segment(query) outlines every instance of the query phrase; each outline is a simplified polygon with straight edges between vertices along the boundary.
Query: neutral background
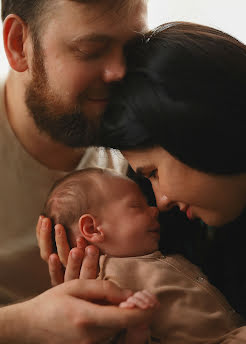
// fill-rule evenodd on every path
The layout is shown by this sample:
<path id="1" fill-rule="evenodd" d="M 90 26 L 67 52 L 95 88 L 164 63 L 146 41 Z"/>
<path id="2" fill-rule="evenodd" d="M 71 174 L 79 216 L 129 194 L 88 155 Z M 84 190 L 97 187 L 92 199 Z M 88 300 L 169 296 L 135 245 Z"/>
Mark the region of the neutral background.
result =
<path id="1" fill-rule="evenodd" d="M 149 26 L 152 28 L 160 24 L 171 21 L 190 21 L 211 26 L 227 32 L 234 36 L 246 44 L 246 0 L 149 0 Z M 5 72 L 8 66 L 3 49 L 2 38 L 0 41 L 0 73 Z"/>

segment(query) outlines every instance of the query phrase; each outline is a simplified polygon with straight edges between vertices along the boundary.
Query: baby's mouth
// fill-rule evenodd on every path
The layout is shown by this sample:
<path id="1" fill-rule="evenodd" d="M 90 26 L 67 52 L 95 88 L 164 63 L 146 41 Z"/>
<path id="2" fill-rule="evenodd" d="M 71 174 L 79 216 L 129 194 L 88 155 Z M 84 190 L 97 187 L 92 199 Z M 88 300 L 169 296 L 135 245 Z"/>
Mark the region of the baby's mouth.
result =
<path id="1" fill-rule="evenodd" d="M 149 232 L 160 233 L 160 225 L 157 226 L 149 230 Z"/>

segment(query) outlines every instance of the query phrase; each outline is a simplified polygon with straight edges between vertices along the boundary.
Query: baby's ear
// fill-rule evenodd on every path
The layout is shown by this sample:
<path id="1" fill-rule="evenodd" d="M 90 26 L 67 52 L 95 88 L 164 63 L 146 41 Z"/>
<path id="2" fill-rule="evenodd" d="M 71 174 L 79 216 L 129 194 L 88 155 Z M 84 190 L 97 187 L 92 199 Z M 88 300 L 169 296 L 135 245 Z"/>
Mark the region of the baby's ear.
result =
<path id="1" fill-rule="evenodd" d="M 98 226 L 95 217 L 90 214 L 85 214 L 81 216 L 79 220 L 79 230 L 83 237 L 90 243 L 96 244 L 104 241 L 104 234 L 101 230 L 99 226 Z"/>

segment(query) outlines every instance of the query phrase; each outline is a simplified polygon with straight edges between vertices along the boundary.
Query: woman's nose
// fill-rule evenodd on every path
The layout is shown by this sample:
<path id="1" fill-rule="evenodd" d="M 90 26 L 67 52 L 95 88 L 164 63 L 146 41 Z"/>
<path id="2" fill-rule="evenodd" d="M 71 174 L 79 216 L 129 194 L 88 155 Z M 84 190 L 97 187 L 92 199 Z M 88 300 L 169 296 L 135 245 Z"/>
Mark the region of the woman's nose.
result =
<path id="1" fill-rule="evenodd" d="M 160 195 L 156 195 L 156 200 L 157 206 L 160 212 L 161 211 L 167 211 L 171 209 L 171 208 L 175 206 L 175 202 L 172 201 L 168 199 L 168 197 L 164 195 L 158 194 Z"/>

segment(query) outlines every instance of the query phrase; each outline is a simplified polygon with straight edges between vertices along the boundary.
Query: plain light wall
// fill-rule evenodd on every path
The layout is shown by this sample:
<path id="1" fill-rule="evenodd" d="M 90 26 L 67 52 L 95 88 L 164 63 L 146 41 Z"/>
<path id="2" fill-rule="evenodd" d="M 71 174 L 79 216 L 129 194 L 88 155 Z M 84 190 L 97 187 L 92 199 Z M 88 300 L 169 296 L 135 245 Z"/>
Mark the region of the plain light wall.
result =
<path id="1" fill-rule="evenodd" d="M 246 29 L 245 25 L 246 5 L 246 0 L 149 0 L 149 26 L 151 28 L 169 21 L 190 21 L 211 26 L 229 33 L 246 44 Z M 6 59 L 3 47 L 2 38 L 0 41 L 0 74 L 5 73 L 8 68 L 8 63 Z"/>
<path id="2" fill-rule="evenodd" d="M 246 27 L 245 23 L 246 9 L 246 0 L 149 0 L 149 26 L 152 28 L 160 24 L 171 21 L 189 21 L 214 27 L 232 35 L 246 44 Z"/>

